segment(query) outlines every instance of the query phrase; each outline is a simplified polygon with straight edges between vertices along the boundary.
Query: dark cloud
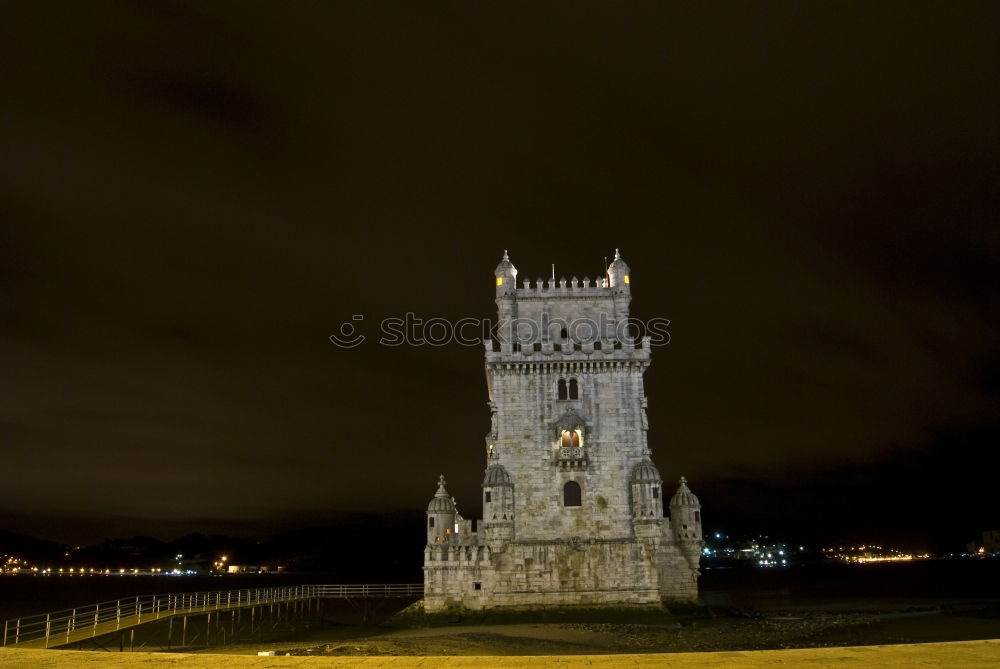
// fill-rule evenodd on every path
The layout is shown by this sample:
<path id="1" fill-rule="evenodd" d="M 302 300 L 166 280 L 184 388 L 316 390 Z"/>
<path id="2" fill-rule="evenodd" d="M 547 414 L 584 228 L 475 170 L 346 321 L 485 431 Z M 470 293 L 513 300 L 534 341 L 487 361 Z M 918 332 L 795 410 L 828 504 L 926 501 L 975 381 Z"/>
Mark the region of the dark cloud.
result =
<path id="1" fill-rule="evenodd" d="M 463 511 L 474 516 L 488 417 L 481 350 L 459 346 L 337 349 L 326 338 L 357 313 L 370 335 L 384 316 L 490 317 L 494 310 L 490 272 L 505 247 L 524 276 L 599 275 L 604 257 L 620 246 L 635 272 L 634 315 L 670 318 L 672 344 L 657 351 L 647 379 L 654 451 L 666 478 L 687 474 L 706 505 L 706 518 L 737 519 L 748 500 L 793 495 L 835 534 L 860 526 L 827 499 L 885 489 L 870 529 L 937 536 L 940 530 L 920 523 L 920 491 L 954 447 L 934 435 L 995 425 L 998 228 L 995 224 L 1000 143 L 994 4 L 967 2 L 948 6 L 916 3 L 670 7 L 648 2 L 627 5 L 410 5 L 300 4 L 288 12 L 264 5 L 171 3 L 23 6 L 9 12 L 0 48 L 5 63 L 0 200 L 0 425 L 5 457 L 0 505 L 11 513 L 157 519 L 164 529 L 206 517 L 244 523 L 336 509 L 375 510 L 422 507 L 439 472 L 448 474 Z M 974 449 L 952 462 L 956 481 L 983 484 Z M 893 474 L 892 458 L 922 463 L 912 475 Z M 818 507 L 800 482 L 816 480 Z M 778 507 L 758 524 L 781 525 Z"/>

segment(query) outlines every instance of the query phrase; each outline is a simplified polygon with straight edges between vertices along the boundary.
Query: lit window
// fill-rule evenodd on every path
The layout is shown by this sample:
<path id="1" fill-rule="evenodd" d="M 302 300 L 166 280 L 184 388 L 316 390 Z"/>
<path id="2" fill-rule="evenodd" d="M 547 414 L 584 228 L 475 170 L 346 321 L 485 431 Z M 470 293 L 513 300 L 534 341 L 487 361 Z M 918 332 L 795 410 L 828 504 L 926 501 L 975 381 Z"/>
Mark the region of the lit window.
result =
<path id="1" fill-rule="evenodd" d="M 503 277 L 497 277 L 496 280 L 496 285 L 498 286 L 502 286 L 503 282 Z"/>
<path id="2" fill-rule="evenodd" d="M 630 282 L 630 278 L 628 274 L 624 275 L 624 282 L 625 284 L 629 284 Z"/>
<path id="3" fill-rule="evenodd" d="M 562 430 L 561 435 L 560 444 L 562 448 L 579 448 L 581 445 L 581 435 L 580 430 Z"/>

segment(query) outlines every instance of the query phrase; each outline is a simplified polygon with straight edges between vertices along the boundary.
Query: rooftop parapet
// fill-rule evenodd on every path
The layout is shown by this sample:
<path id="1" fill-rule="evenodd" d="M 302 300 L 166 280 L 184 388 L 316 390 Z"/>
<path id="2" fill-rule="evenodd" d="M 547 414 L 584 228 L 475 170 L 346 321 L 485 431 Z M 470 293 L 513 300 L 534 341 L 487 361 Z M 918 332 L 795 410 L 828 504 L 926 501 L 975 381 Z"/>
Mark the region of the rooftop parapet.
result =
<path id="1" fill-rule="evenodd" d="M 582 280 L 574 276 L 568 280 L 564 276 L 556 281 L 554 264 L 552 277 L 548 279 L 538 278 L 533 282 L 529 279 L 523 279 L 520 289 L 517 285 L 518 271 L 511 261 L 506 250 L 494 271 L 497 298 L 530 299 L 536 297 L 594 297 L 614 295 L 621 295 L 628 297 L 630 290 L 629 268 L 616 249 L 613 262 L 607 266 L 603 275 L 592 280 L 586 276 Z"/>
<path id="2" fill-rule="evenodd" d="M 570 280 L 563 278 L 556 280 L 537 279 L 534 283 L 527 279 L 523 280 L 521 288 L 517 288 L 514 293 L 516 298 L 521 299 L 537 297 L 565 297 L 569 296 L 592 297 L 605 297 L 612 294 L 606 278 L 591 280 L 588 276 L 580 280 L 573 276 Z"/>

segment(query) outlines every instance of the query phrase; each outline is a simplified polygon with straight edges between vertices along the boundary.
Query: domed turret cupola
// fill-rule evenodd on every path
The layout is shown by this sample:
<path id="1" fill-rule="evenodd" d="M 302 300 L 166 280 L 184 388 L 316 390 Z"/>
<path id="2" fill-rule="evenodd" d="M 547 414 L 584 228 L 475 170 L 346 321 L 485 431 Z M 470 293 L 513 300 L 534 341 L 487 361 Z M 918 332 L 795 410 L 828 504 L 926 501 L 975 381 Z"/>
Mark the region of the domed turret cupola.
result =
<path id="1" fill-rule="evenodd" d="M 486 470 L 482 486 L 483 490 L 483 520 L 486 525 L 501 523 L 512 523 L 514 506 L 513 501 L 513 482 L 505 467 L 497 462 L 489 466 Z"/>
<path id="2" fill-rule="evenodd" d="M 681 476 L 678 489 L 671 500 L 669 505 L 671 526 L 676 543 L 693 569 L 697 569 L 703 543 L 701 511 L 700 502 L 687 486 L 685 478 Z"/>
<path id="3" fill-rule="evenodd" d="M 618 249 L 616 249 L 614 259 L 607 270 L 608 276 L 609 286 L 614 293 L 618 293 L 630 295 L 630 269 L 626 262 L 622 259 Z"/>
<path id="4" fill-rule="evenodd" d="M 449 495 L 445 487 L 445 480 L 442 474 L 439 479 L 439 486 L 434 498 L 430 501 L 427 511 L 428 518 L 427 529 L 428 544 L 442 543 L 448 541 L 447 537 L 454 532 L 456 517 L 456 508 L 453 500 Z"/>
<path id="5" fill-rule="evenodd" d="M 501 261 L 495 269 L 496 297 L 514 295 L 516 290 L 516 282 L 517 270 L 510 261 L 506 249 Z"/>
<path id="6" fill-rule="evenodd" d="M 512 481 L 510 476 L 506 469 L 500 464 L 493 464 L 488 467 L 484 476 L 483 487 L 497 487 L 501 486 L 508 487 L 513 486 Z"/>
<path id="7" fill-rule="evenodd" d="M 631 480 L 631 489 L 633 518 L 637 520 L 663 520 L 662 479 L 656 467 L 651 460 L 647 451 L 643 458 L 633 469 Z"/>

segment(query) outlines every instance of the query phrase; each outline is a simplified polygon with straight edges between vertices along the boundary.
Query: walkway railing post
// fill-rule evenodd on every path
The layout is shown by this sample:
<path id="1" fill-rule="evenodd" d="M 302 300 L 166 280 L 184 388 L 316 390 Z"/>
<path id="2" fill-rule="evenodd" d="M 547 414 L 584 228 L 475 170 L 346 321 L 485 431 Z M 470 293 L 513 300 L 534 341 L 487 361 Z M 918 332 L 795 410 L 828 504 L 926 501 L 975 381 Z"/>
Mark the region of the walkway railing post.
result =
<path id="1" fill-rule="evenodd" d="M 116 604 L 116 630 L 120 630 L 121 614 L 121 601 L 117 599 Z"/>
<path id="2" fill-rule="evenodd" d="M 5 620 L 4 625 L 4 627 L 3 646 L 6 646 L 7 637 L 8 629 L 8 621 Z"/>
<path id="3" fill-rule="evenodd" d="M 96 636 L 96 633 L 99 620 L 99 609 L 100 605 L 98 603 L 95 607 L 94 619 L 93 628 L 93 632 L 92 636 Z"/>
<path id="4" fill-rule="evenodd" d="M 69 642 L 70 635 L 72 628 L 76 613 L 76 609 L 73 609 L 71 615 L 67 620 L 66 631 L 66 642 Z"/>
<path id="5" fill-rule="evenodd" d="M 51 629 L 51 614 L 46 614 L 45 633 L 45 648 L 48 648 L 49 644 L 49 640 Z"/>
<path id="6" fill-rule="evenodd" d="M 137 622 L 141 622 L 141 611 L 142 607 L 141 606 L 140 597 L 137 595 L 135 604 L 136 614 L 138 618 Z"/>

